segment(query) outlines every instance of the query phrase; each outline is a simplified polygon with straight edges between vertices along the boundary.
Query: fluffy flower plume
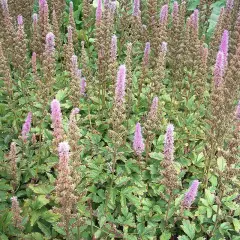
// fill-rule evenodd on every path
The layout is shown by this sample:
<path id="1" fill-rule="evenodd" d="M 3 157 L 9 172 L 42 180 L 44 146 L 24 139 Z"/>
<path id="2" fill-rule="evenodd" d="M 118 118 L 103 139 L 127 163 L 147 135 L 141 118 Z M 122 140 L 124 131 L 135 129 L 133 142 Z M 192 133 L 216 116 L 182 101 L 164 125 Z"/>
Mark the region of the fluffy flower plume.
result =
<path id="1" fill-rule="evenodd" d="M 136 154 L 136 155 L 141 156 L 142 152 L 143 153 L 145 146 L 143 141 L 142 130 L 141 132 L 141 127 L 140 123 L 137 123 L 136 126 L 135 131 L 133 144 L 133 148 Z"/>
<path id="2" fill-rule="evenodd" d="M 195 32 L 198 32 L 199 24 L 199 10 L 197 9 L 196 8 L 191 16 L 190 21 L 191 19 L 191 24 Z"/>
<path id="3" fill-rule="evenodd" d="M 51 115 L 52 125 L 54 130 L 53 134 L 56 140 L 57 144 L 63 137 L 62 117 L 61 109 L 60 104 L 60 102 L 56 99 L 54 99 L 51 103 Z"/>
<path id="4" fill-rule="evenodd" d="M 183 207 L 188 208 L 191 206 L 195 199 L 197 195 L 199 184 L 200 184 L 198 180 L 194 180 L 192 183 L 192 184 L 187 192 L 184 197 L 182 204 Z"/>
<path id="5" fill-rule="evenodd" d="M 236 114 L 235 115 L 237 120 L 240 120 L 240 102 L 239 100 L 236 110 Z"/>
<path id="6" fill-rule="evenodd" d="M 224 30 L 221 40 L 220 48 L 219 50 L 223 52 L 224 56 L 225 67 L 227 64 L 228 53 L 229 41 L 229 34 L 228 30 Z"/>
<path id="7" fill-rule="evenodd" d="M 85 78 L 81 78 L 80 85 L 80 94 L 84 96 L 86 92 L 86 79 Z"/>
<path id="8" fill-rule="evenodd" d="M 172 162 L 174 159 L 174 126 L 171 124 L 170 124 L 167 126 L 167 130 L 165 135 L 164 148 L 164 160 L 167 162 Z"/>
<path id="9" fill-rule="evenodd" d="M 29 112 L 25 121 L 25 122 L 22 127 L 22 138 L 25 143 L 27 139 L 27 137 L 28 133 L 29 134 L 31 127 L 32 118 L 32 114 L 33 113 Z"/>
<path id="10" fill-rule="evenodd" d="M 168 24 L 167 23 L 168 17 L 168 4 L 166 4 L 161 8 L 160 15 L 160 23 L 164 25 Z"/>
<path id="11" fill-rule="evenodd" d="M 145 46 L 144 55 L 143 62 L 145 67 L 147 67 L 149 63 L 150 48 L 150 42 L 147 42 Z"/>
<path id="12" fill-rule="evenodd" d="M 117 39 L 116 35 L 114 35 L 112 36 L 111 45 L 111 57 L 112 61 L 115 61 L 117 57 Z"/>
<path id="13" fill-rule="evenodd" d="M 140 0 L 134 0 L 133 7 L 133 16 L 135 16 L 135 17 L 139 16 L 140 12 Z"/>
<path id="14" fill-rule="evenodd" d="M 51 32 L 49 32 L 46 36 L 46 43 L 45 47 L 46 51 L 49 51 L 47 52 L 53 53 L 55 48 L 55 35 Z"/>
<path id="15" fill-rule="evenodd" d="M 228 10 L 232 10 L 234 5 L 234 0 L 227 0 L 226 5 L 226 9 Z"/>
<path id="16" fill-rule="evenodd" d="M 219 51 L 217 55 L 216 61 L 214 69 L 214 82 L 215 88 L 217 88 L 222 84 L 224 72 L 224 53 L 221 51 Z"/>
<path id="17" fill-rule="evenodd" d="M 119 103 L 122 103 L 124 101 L 125 91 L 126 74 L 126 69 L 125 65 L 121 65 L 119 68 L 117 77 L 117 81 L 115 91 L 115 101 Z"/>
<path id="18" fill-rule="evenodd" d="M 98 3 L 96 10 L 96 22 L 99 23 L 100 23 L 100 22 L 102 18 L 102 0 L 99 0 L 97 1 Z"/>
<path id="19" fill-rule="evenodd" d="M 68 143 L 66 142 L 60 142 L 58 148 L 59 159 L 59 163 L 63 166 L 63 165 L 66 166 L 68 165 L 69 159 L 69 155 L 70 147 Z"/>
<path id="20" fill-rule="evenodd" d="M 17 19 L 18 25 L 23 25 L 23 19 L 22 15 L 18 15 Z"/>
<path id="21" fill-rule="evenodd" d="M 21 229 L 23 228 L 22 223 L 22 218 L 20 214 L 21 214 L 21 209 L 20 209 L 18 200 L 16 196 L 15 196 L 11 198 L 12 205 L 11 206 L 11 210 L 13 217 L 12 216 L 13 225 L 17 228 Z"/>

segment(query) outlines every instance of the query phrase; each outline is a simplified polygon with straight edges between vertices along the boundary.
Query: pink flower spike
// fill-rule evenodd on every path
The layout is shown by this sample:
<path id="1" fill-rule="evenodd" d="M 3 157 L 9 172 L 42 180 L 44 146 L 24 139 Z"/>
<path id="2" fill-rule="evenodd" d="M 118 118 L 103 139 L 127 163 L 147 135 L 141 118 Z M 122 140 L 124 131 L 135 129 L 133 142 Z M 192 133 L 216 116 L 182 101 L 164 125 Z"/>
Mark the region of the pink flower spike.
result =
<path id="1" fill-rule="evenodd" d="M 224 30 L 221 40 L 220 48 L 219 50 L 223 52 L 224 56 L 225 67 L 227 64 L 228 55 L 229 39 L 229 34 L 228 30 Z"/>
<path id="2" fill-rule="evenodd" d="M 154 99 L 153 99 L 150 111 L 151 116 L 152 115 L 156 115 L 157 114 L 158 106 L 158 101 L 159 101 L 158 97 L 154 97 Z"/>
<path id="3" fill-rule="evenodd" d="M 221 85 L 223 81 L 224 71 L 224 53 L 221 51 L 219 51 L 217 55 L 216 61 L 214 69 L 214 78 L 213 76 L 215 88 L 217 88 Z"/>
<path id="4" fill-rule="evenodd" d="M 234 4 L 234 0 L 227 0 L 226 5 L 226 9 L 229 11 L 233 9 Z"/>
<path id="5" fill-rule="evenodd" d="M 140 0 L 134 0 L 133 7 L 133 16 L 135 16 L 135 17 L 139 16 L 140 12 Z"/>
<path id="6" fill-rule="evenodd" d="M 160 23 L 164 25 L 166 25 L 168 20 L 168 4 L 166 4 L 161 8 L 160 15 Z"/>
<path id="7" fill-rule="evenodd" d="M 62 167 L 68 166 L 70 156 L 69 158 L 69 155 L 70 147 L 68 143 L 66 142 L 60 142 L 58 147 L 59 161 L 59 165 Z"/>
<path id="8" fill-rule="evenodd" d="M 45 47 L 47 51 L 51 53 L 54 52 L 55 46 L 55 35 L 51 32 L 49 32 L 46 36 L 46 43 Z"/>
<path id="9" fill-rule="evenodd" d="M 33 113 L 29 112 L 24 124 L 23 123 L 22 132 L 22 138 L 25 143 L 27 139 L 27 137 L 28 133 L 29 134 L 31 127 L 32 118 L 32 114 Z"/>
<path id="10" fill-rule="evenodd" d="M 117 81 L 115 91 L 115 99 L 116 103 L 123 103 L 125 94 L 125 90 L 126 74 L 126 69 L 125 65 L 121 65 L 119 68 L 117 77 Z"/>
<path id="11" fill-rule="evenodd" d="M 164 159 L 168 162 L 172 162 L 174 159 L 174 126 L 171 124 L 170 123 L 167 127 L 167 130 L 165 135 L 164 148 Z"/>
<path id="12" fill-rule="evenodd" d="M 22 15 L 18 15 L 17 19 L 18 25 L 23 25 L 23 19 Z"/>
<path id="13" fill-rule="evenodd" d="M 9 13 L 8 4 L 7 0 L 1 0 L 1 4 L 3 12 L 5 13 Z"/>
<path id="14" fill-rule="evenodd" d="M 96 22 L 98 25 L 101 21 L 102 17 L 102 0 L 98 0 L 98 4 L 96 10 Z"/>
<path id="15" fill-rule="evenodd" d="M 150 48 L 150 42 L 147 42 L 145 46 L 144 55 L 143 62 L 145 67 L 147 67 L 149 63 Z"/>
<path id="16" fill-rule="evenodd" d="M 141 127 L 140 123 L 137 123 L 136 125 L 134 137 L 133 146 L 134 152 L 135 150 L 136 155 L 141 156 L 141 155 L 143 152 L 145 148 L 145 146 L 143 140 L 141 129 Z"/>
<path id="17" fill-rule="evenodd" d="M 190 207 L 194 201 L 197 195 L 199 184 L 200 184 L 198 180 L 194 180 L 191 185 L 188 191 L 185 195 L 182 203 L 182 206 L 186 208 L 190 208 Z"/>
<path id="18" fill-rule="evenodd" d="M 85 96 L 86 92 L 85 94 L 86 90 L 86 79 L 85 78 L 81 78 L 80 87 L 80 91 L 81 95 Z"/>

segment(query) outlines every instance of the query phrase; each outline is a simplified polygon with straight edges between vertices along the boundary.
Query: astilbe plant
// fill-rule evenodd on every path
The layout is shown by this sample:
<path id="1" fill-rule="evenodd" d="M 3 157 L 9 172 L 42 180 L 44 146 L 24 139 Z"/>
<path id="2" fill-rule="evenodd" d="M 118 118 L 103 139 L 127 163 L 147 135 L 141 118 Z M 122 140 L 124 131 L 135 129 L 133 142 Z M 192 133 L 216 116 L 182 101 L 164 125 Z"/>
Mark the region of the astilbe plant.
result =
<path id="1" fill-rule="evenodd" d="M 240 34 L 239 1 L 227 0 L 225 6 L 210 1 L 200 0 L 196 10 L 192 8 L 194 1 L 163 1 L 153 0 L 115 1 L 105 0 L 74 2 L 59 0 L 20 1 L 0 0 L 0 111 L 1 115 L 0 162 L 0 210 L 0 238 L 43 239 L 185 239 L 237 240 L 239 236 L 239 175 L 240 107 L 239 102 Z M 10 201 L 10 194 L 16 196 Z"/>

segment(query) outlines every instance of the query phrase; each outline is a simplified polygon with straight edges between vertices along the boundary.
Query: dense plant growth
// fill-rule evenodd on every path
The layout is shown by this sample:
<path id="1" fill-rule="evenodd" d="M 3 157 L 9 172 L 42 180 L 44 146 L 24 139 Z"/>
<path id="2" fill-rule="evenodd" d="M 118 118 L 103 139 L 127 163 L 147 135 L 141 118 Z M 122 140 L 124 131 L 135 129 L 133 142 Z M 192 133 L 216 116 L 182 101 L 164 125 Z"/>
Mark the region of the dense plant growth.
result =
<path id="1" fill-rule="evenodd" d="M 240 74 L 240 1 L 235 0 L 219 1 L 208 0 L 192 1 L 137 0 L 103 1 L 76 0 L 72 2 L 61 0 L 17 0 L 1 0 L 0 11 L 0 165 L 0 239 L 38 239 L 158 239 L 201 240 L 240 239 L 240 162 L 239 158 L 240 124 L 239 84 Z"/>

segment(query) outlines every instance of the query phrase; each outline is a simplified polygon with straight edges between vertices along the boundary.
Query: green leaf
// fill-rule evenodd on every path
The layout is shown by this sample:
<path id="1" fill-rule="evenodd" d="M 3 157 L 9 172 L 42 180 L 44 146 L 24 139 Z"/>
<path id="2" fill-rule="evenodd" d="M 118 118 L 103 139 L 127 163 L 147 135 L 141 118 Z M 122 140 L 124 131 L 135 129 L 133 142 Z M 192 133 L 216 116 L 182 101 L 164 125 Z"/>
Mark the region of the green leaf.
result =
<path id="1" fill-rule="evenodd" d="M 49 199 L 47 199 L 45 195 L 41 195 L 37 197 L 36 201 L 34 201 L 33 206 L 34 209 L 39 209 L 46 205 L 50 202 Z"/>
<path id="2" fill-rule="evenodd" d="M 222 172 L 223 172 L 226 166 L 226 161 L 223 157 L 219 157 L 217 160 L 218 169 Z"/>
<path id="3" fill-rule="evenodd" d="M 1 240 L 8 240 L 9 239 L 5 234 L 1 234 L 0 237 Z"/>
<path id="4" fill-rule="evenodd" d="M 181 227 L 183 230 L 191 240 L 193 240 L 195 236 L 195 224 L 190 222 L 189 220 L 183 220 L 183 225 L 181 225 Z"/>
<path id="5" fill-rule="evenodd" d="M 180 236 L 179 235 L 178 240 L 189 240 L 189 238 L 187 236 L 183 235 L 184 236 Z"/>
<path id="6" fill-rule="evenodd" d="M 42 223 L 40 222 L 37 223 L 37 224 L 39 228 L 44 234 L 47 238 L 51 238 L 51 232 L 49 228 Z"/>
<path id="7" fill-rule="evenodd" d="M 162 153 L 152 152 L 148 155 L 153 159 L 159 160 L 163 160 L 163 154 Z"/>
<path id="8" fill-rule="evenodd" d="M 234 228 L 236 232 L 240 232 L 240 220 L 235 218 L 233 218 L 233 222 Z"/>
<path id="9" fill-rule="evenodd" d="M 54 190 L 54 186 L 43 184 L 39 185 L 29 185 L 29 187 L 34 193 L 43 195 L 48 194 L 49 194 Z"/>
<path id="10" fill-rule="evenodd" d="M 48 210 L 50 211 L 43 212 L 45 213 L 41 215 L 41 218 L 50 223 L 54 223 L 58 221 L 60 217 L 60 215 L 53 212 L 54 211 Z"/>
<path id="11" fill-rule="evenodd" d="M 210 192 L 210 190 L 206 189 L 205 192 L 205 196 L 210 207 L 211 206 L 214 204 L 215 199 L 215 195 Z"/>
<path id="12" fill-rule="evenodd" d="M 164 231 L 161 236 L 160 239 L 161 240 L 169 240 L 171 237 L 171 233 L 168 231 Z"/>

